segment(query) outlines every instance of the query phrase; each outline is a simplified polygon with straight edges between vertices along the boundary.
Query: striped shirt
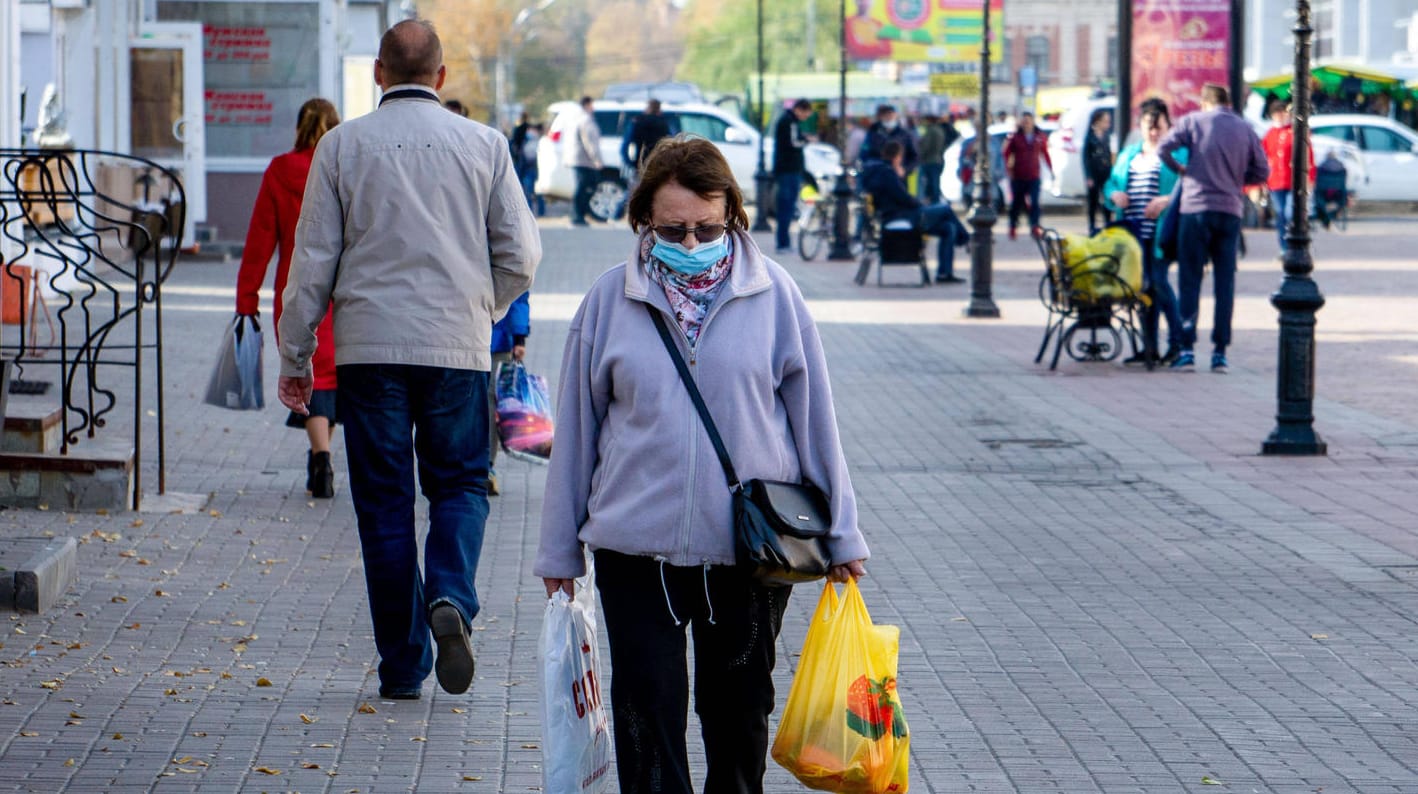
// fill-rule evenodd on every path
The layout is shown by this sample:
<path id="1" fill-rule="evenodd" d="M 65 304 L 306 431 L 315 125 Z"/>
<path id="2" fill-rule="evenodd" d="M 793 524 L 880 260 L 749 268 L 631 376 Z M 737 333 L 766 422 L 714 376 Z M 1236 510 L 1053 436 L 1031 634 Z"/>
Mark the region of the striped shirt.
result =
<path id="1" fill-rule="evenodd" d="M 1129 167 L 1126 191 L 1128 198 L 1128 205 L 1124 210 L 1124 217 L 1135 224 L 1140 237 L 1144 240 L 1153 240 L 1156 221 L 1145 217 L 1144 213 L 1148 203 L 1159 195 L 1160 173 L 1161 162 L 1155 153 L 1140 152 L 1132 160 Z"/>

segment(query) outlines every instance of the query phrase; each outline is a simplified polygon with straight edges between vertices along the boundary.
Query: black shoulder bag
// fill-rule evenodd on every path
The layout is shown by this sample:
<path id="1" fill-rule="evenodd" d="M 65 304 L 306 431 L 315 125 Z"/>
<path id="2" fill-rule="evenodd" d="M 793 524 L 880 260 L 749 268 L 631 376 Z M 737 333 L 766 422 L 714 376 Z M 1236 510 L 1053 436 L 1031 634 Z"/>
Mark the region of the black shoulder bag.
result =
<path id="1" fill-rule="evenodd" d="M 732 496 L 736 558 L 740 566 L 751 571 L 758 580 L 768 585 L 788 585 L 820 579 L 826 575 L 832 564 L 826 545 L 826 538 L 830 525 L 830 509 L 825 495 L 811 483 L 791 483 L 754 479 L 740 483 L 726 449 L 703 399 L 659 311 L 647 305 L 647 309 L 711 440 L 725 474 Z"/>

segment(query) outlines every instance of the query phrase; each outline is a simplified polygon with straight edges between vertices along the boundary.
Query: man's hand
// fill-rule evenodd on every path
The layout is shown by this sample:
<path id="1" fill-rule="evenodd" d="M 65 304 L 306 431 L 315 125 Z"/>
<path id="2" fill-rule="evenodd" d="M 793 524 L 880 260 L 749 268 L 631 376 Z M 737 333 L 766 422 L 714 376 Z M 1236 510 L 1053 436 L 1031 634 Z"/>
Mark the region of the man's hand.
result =
<path id="1" fill-rule="evenodd" d="M 1157 220 L 1170 204 L 1170 196 L 1157 196 L 1148 202 L 1144 210 L 1144 217 L 1151 220 Z"/>
<path id="2" fill-rule="evenodd" d="M 569 597 L 574 598 L 574 579 L 548 578 L 543 578 L 544 584 L 548 598 L 550 598 L 559 590 L 563 592 Z"/>
<path id="3" fill-rule="evenodd" d="M 310 375 L 298 378 L 281 376 L 278 381 L 278 395 L 281 403 L 294 412 L 303 416 L 308 416 L 309 412 L 307 407 L 313 392 L 313 379 Z"/>
<path id="4" fill-rule="evenodd" d="M 1114 205 L 1119 209 L 1125 209 L 1130 205 L 1130 200 L 1127 193 L 1123 191 L 1116 191 L 1109 196 Z"/>
<path id="5" fill-rule="evenodd" d="M 519 362 L 523 361 L 525 354 L 525 345 L 514 345 L 511 351 L 511 355 L 512 359 Z"/>
<path id="6" fill-rule="evenodd" d="M 833 566 L 829 569 L 828 576 L 829 580 L 835 582 L 846 582 L 849 578 L 855 580 L 865 575 L 864 560 L 855 560 L 842 564 Z"/>

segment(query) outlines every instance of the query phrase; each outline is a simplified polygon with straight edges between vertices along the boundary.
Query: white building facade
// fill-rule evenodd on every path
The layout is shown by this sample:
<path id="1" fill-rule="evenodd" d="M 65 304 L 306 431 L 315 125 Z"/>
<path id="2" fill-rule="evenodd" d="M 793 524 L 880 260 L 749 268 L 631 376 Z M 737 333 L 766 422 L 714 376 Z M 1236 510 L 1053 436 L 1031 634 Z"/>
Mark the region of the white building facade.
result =
<path id="1" fill-rule="evenodd" d="M 215 0 L 0 0 L 0 40 L 18 45 L 0 47 L 3 69 L 0 142 L 16 145 L 35 127 L 46 86 L 54 86 L 74 146 L 141 156 L 182 171 L 193 232 L 209 241 L 241 242 L 263 171 L 271 158 L 292 148 L 296 114 L 303 101 L 320 95 L 333 101 L 345 119 L 369 111 L 377 100 L 372 66 L 382 31 L 408 13 L 407 3 L 378 0 L 268 0 L 261 2 Z"/>

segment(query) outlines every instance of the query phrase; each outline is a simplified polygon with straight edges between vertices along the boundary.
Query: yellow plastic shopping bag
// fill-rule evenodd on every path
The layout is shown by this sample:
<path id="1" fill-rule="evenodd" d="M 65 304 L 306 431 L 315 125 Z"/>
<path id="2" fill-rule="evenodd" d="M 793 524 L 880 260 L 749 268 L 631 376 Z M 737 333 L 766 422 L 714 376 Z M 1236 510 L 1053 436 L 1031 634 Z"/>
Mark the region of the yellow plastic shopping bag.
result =
<path id="1" fill-rule="evenodd" d="M 1134 294 L 1142 292 L 1143 272 L 1143 256 L 1141 247 L 1134 236 L 1125 228 L 1116 225 L 1107 227 L 1090 237 L 1073 234 L 1062 235 L 1065 263 L 1072 271 L 1075 288 L 1094 299 L 1119 298 L 1127 297 L 1123 284 Z"/>
<path id="2" fill-rule="evenodd" d="M 909 734 L 897 690 L 898 626 L 873 625 L 855 581 L 849 581 L 840 599 L 833 583 L 827 582 L 804 641 L 804 647 L 772 749 L 772 757 L 811 789 L 853 793 L 907 792 L 908 785 Z"/>

